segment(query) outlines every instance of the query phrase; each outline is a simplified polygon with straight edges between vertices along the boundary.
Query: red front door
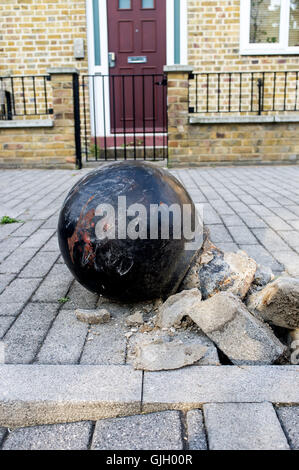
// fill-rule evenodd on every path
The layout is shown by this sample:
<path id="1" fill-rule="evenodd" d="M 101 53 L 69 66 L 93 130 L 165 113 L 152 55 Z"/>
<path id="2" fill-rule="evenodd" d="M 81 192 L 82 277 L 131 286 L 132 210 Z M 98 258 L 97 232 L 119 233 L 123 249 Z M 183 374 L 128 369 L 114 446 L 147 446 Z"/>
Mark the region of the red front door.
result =
<path id="1" fill-rule="evenodd" d="M 162 131 L 164 126 L 165 106 L 166 106 L 165 89 L 161 84 L 163 76 L 163 67 L 166 63 L 166 0 L 108 0 L 108 39 L 110 70 L 110 96 L 111 126 L 112 132 L 145 131 Z"/>

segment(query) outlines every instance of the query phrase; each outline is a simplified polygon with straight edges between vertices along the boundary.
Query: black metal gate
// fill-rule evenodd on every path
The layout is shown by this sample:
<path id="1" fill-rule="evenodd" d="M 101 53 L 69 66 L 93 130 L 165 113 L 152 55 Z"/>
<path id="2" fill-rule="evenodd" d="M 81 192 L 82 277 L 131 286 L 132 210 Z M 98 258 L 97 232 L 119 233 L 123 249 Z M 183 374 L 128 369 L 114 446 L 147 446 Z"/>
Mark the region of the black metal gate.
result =
<path id="1" fill-rule="evenodd" d="M 140 160 L 155 161 L 167 159 L 168 155 L 167 134 L 167 80 L 163 74 L 141 74 L 137 75 L 82 75 L 78 86 L 74 81 L 74 98 L 77 93 L 78 100 L 74 99 L 74 105 L 77 138 L 76 142 L 77 158 L 77 166 L 81 167 L 79 161 L 83 157 L 86 162 L 96 162 L 116 160 Z M 76 100 L 81 105 L 76 110 Z M 82 143 L 78 144 L 78 134 Z M 76 112 L 81 120 L 76 119 Z"/>

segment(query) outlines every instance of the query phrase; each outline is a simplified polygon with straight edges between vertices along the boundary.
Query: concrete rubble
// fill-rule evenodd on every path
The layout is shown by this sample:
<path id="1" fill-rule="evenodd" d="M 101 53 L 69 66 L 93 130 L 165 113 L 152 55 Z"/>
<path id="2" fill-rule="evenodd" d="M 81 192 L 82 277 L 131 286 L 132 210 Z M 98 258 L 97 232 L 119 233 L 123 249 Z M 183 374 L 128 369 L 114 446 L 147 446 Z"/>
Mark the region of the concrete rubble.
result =
<path id="1" fill-rule="evenodd" d="M 231 293 L 222 292 L 214 295 L 212 298 L 202 302 L 190 315 L 192 319 L 200 328 L 235 365 L 264 365 L 274 363 L 284 352 L 285 348 L 277 338 L 269 327 L 254 317 L 246 308 L 239 298 Z"/>
<path id="2" fill-rule="evenodd" d="M 152 371 L 176 369 L 182 367 L 193 364 L 200 365 L 220 365 L 220 363 L 217 350 L 212 341 L 207 337 L 194 325 L 193 329 L 185 329 L 177 330 L 173 328 L 169 329 L 155 329 L 148 333 L 144 334 L 139 332 L 130 338 L 127 360 L 137 369 Z"/>
<path id="3" fill-rule="evenodd" d="M 295 279 L 288 277 L 281 277 L 269 284 L 263 289 L 249 296 L 247 303 L 249 310 L 259 316 L 266 321 L 274 325 L 289 329 L 294 329 L 299 328 L 299 279 Z"/>
<path id="4" fill-rule="evenodd" d="M 157 315 L 156 321 L 156 325 L 161 328 L 177 327 L 180 323 L 184 316 L 187 316 L 198 302 L 201 302 L 201 292 L 196 288 L 191 289 L 183 291 L 179 293 L 173 295 L 169 297 L 166 301 L 160 308 Z"/>
<path id="5" fill-rule="evenodd" d="M 246 295 L 254 279 L 257 266 L 256 262 L 243 251 L 235 253 L 229 252 L 224 253 L 214 246 L 210 246 L 210 250 L 202 255 L 203 261 L 198 273 L 199 279 L 199 288 L 201 292 L 203 300 L 207 299 L 221 291 L 231 292 L 243 299 Z"/>
<path id="6" fill-rule="evenodd" d="M 76 309 L 75 314 L 78 320 L 89 324 L 96 324 L 105 323 L 109 322 L 111 317 L 109 311 L 105 309 L 94 310 Z"/>
<path id="7" fill-rule="evenodd" d="M 110 313 L 113 318 L 123 317 L 124 321 L 124 334 L 127 346 L 126 361 L 136 369 L 147 371 L 159 371 L 175 369 L 195 365 L 211 365 L 232 364 L 240 366 L 251 365 L 289 364 L 295 353 L 291 343 L 297 345 L 299 321 L 299 280 L 286 277 L 282 277 L 274 281 L 272 270 L 266 266 L 259 265 L 243 251 L 234 252 L 223 252 L 206 238 L 203 245 L 195 257 L 185 278 L 176 294 L 172 295 L 164 301 L 160 299 L 134 304 L 121 304 L 102 298 L 96 311 L 75 310 L 77 318 L 88 323 L 101 323 L 110 319 Z"/>
<path id="8" fill-rule="evenodd" d="M 129 326 L 138 326 L 143 324 L 144 320 L 142 312 L 138 311 L 135 312 L 135 313 L 131 315 L 126 318 L 126 325 Z"/>

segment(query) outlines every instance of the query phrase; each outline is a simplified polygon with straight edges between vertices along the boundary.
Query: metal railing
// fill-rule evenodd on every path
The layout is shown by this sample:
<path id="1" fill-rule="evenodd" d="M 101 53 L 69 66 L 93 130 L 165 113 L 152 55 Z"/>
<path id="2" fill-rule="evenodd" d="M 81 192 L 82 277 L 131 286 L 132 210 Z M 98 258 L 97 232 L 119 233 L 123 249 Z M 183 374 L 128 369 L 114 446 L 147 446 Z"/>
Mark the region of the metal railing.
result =
<path id="1" fill-rule="evenodd" d="M 0 77 L 0 120 L 10 120 L 16 117 L 27 116 L 39 116 L 52 114 L 53 110 L 49 106 L 49 92 L 47 83 L 51 78 L 47 75 L 28 75 L 26 76 L 20 76 Z"/>
<path id="2" fill-rule="evenodd" d="M 247 114 L 254 113 L 260 115 L 264 113 L 292 112 L 299 111 L 298 102 L 299 82 L 298 84 L 299 71 L 289 71 L 279 72 L 275 72 L 226 72 L 192 73 L 189 77 L 189 113 L 196 113 L 218 114 L 227 113 Z"/>
<path id="3" fill-rule="evenodd" d="M 80 111 L 81 117 L 82 151 L 88 161 L 113 160 L 124 160 L 128 159 L 141 160 L 161 160 L 167 158 L 167 138 L 166 79 L 163 74 L 131 74 L 129 75 L 85 75 L 81 77 L 81 88 L 80 93 L 82 106 Z"/>

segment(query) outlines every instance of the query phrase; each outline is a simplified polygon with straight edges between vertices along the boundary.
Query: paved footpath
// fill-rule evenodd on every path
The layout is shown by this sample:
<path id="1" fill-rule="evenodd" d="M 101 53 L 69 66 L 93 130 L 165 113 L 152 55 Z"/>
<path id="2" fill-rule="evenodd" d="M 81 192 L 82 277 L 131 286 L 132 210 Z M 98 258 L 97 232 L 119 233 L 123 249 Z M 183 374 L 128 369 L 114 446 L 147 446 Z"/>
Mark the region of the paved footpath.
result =
<path id="1" fill-rule="evenodd" d="M 73 312 L 74 307 L 95 308 L 99 297 L 86 291 L 74 280 L 61 259 L 57 242 L 56 230 L 58 213 L 66 193 L 78 179 L 88 171 L 50 170 L 1 170 L 0 175 L 0 217 L 6 215 L 19 219 L 19 223 L 0 226 L 0 345 L 5 348 L 5 363 L 11 367 L 18 365 L 61 365 L 126 366 L 127 328 L 122 317 L 128 312 L 125 306 L 114 305 L 112 323 L 90 327 L 75 320 Z M 143 410 L 156 412 L 143 415 L 136 413 L 131 416 L 64 424 L 47 425 L 10 430 L 0 427 L 0 438 L 3 448 L 98 448 L 154 449 L 231 448 L 299 448 L 299 408 L 295 406 L 279 406 L 270 398 L 258 403 L 206 403 L 198 409 L 187 412 L 174 410 L 148 409 Z M 270 266 L 275 274 L 285 271 L 293 276 L 299 276 L 299 166 L 281 166 L 277 167 L 254 167 L 171 170 L 186 187 L 196 203 L 204 205 L 204 219 L 210 230 L 212 241 L 224 250 L 243 249 L 259 263 Z"/>

